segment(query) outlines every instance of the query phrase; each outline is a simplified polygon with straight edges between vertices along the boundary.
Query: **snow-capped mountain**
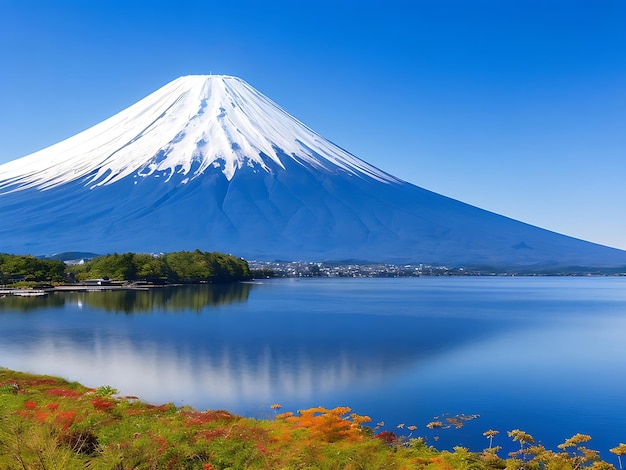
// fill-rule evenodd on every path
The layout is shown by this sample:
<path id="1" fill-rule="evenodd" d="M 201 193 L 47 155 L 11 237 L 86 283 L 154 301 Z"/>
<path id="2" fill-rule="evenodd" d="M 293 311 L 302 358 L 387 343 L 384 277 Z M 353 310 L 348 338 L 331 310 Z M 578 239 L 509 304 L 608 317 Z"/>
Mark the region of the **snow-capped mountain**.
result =
<path id="1" fill-rule="evenodd" d="M 122 112 L 62 142 L 0 166 L 0 252 L 44 254 L 74 250 L 100 252 L 152 252 L 196 249 L 227 252 L 250 258 L 322 260 L 356 259 L 374 261 L 417 262 L 456 265 L 545 265 L 626 266 L 626 253 L 543 230 L 465 204 L 428 191 L 391 176 L 343 150 L 293 118 L 280 107 L 237 77 L 212 76 L 182 76 Z"/>
<path id="2" fill-rule="evenodd" d="M 320 170 L 341 169 L 353 174 L 363 174 L 382 181 L 392 182 L 398 180 L 356 158 L 323 138 L 292 117 L 266 97 L 238 78 L 226 76 L 185 76 L 175 80 L 144 99 L 109 119 L 71 138 L 38 152 L 0 167 L 0 188 L 35 188 L 44 190 L 82 179 L 88 188 L 115 183 L 129 176 L 137 178 L 162 177 L 169 181 L 174 175 L 184 175 L 183 184 L 204 174 L 210 167 L 219 168 L 229 181 L 244 166 L 270 171 L 272 164 L 284 169 L 277 150 Z"/>

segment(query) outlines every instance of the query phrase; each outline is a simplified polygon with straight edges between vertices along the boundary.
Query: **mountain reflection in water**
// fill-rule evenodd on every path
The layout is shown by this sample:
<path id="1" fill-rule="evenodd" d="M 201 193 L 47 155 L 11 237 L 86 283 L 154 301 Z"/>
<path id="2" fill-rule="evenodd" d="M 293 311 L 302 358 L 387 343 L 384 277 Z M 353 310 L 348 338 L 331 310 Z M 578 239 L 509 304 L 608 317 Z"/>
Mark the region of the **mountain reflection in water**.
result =
<path id="1" fill-rule="evenodd" d="M 149 288 L 104 290 L 96 292 L 69 292 L 59 291 L 45 297 L 30 297 L 8 296 L 0 301 L 0 312 L 12 310 L 25 312 L 38 309 L 46 309 L 56 307 L 61 308 L 67 304 L 92 307 L 110 312 L 130 314 L 141 313 L 190 311 L 201 312 L 205 307 L 225 305 L 235 302 L 246 302 L 253 283 L 228 283 L 226 284 L 188 285 Z"/>
<path id="2" fill-rule="evenodd" d="M 223 408 L 248 416 L 266 416 L 272 403 L 282 403 L 284 409 L 292 411 L 313 406 L 351 406 L 357 413 L 390 423 L 416 424 L 426 434 L 425 424 L 441 413 L 481 414 L 481 419 L 441 436 L 438 446 L 464 445 L 479 451 L 486 444 L 482 433 L 489 428 L 499 430 L 505 441 L 507 430 L 521 428 L 552 448 L 577 432 L 593 435 L 594 448 L 607 451 L 626 435 L 625 375 L 618 372 L 626 369 L 626 278 L 422 278 L 414 279 L 355 279 L 281 280 L 224 286 L 190 286 L 129 292 L 58 293 L 33 308 L 33 299 L 0 299 L 0 367 L 62 376 L 92 386 L 109 385 L 153 403 L 173 402 L 200 408 Z"/>
<path id="3" fill-rule="evenodd" d="M 299 311 L 276 308 L 258 299 L 251 310 L 246 303 L 256 286 L 252 283 L 171 287 L 145 291 L 135 290 L 54 294 L 64 301 L 65 310 L 49 315 L 59 302 L 42 299 L 40 315 L 33 316 L 33 323 L 18 325 L 10 334 L 10 346 L 0 343 L 3 359 L 16 368 L 80 379 L 90 385 L 113 384 L 120 389 L 152 402 L 174 401 L 202 407 L 225 407 L 247 411 L 269 401 L 309 400 L 334 391 L 376 385 L 412 365 L 491 334 L 502 326 L 496 323 L 466 318 L 452 318 L 444 322 L 436 318 L 364 313 L 341 314 L 336 305 L 325 304 L 321 311 L 304 299 Z M 152 313 L 146 317 L 132 314 Z M 126 314 L 110 316 L 110 312 Z M 381 334 L 393 330 L 393 335 Z"/>
<path id="4" fill-rule="evenodd" d="M 187 311 L 200 312 L 206 307 L 225 305 L 235 302 L 247 302 L 252 283 L 229 283 L 228 284 L 194 285 L 173 286 L 160 288 L 150 288 L 146 290 L 133 289 L 125 290 L 113 290 L 100 292 L 95 295 L 85 292 L 60 294 L 69 302 L 81 302 L 83 306 L 87 306 L 111 312 L 131 314 L 136 313 L 152 313 L 158 311 L 170 312 Z"/>

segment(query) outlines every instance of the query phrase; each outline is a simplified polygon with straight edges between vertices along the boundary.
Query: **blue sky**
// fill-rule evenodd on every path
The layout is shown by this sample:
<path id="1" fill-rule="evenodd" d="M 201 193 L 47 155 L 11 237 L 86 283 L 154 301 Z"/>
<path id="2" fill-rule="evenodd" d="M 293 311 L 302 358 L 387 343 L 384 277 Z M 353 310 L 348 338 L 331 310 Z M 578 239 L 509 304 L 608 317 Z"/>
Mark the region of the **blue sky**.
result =
<path id="1" fill-rule="evenodd" d="M 310 127 L 357 156 L 418 186 L 542 227 L 626 250 L 626 2 L 605 0 L 342 1 L 170 1 L 59 1 L 0 0 L 0 164 L 60 141 L 116 113 L 175 78 L 187 74 L 229 74 L 243 78 Z"/>

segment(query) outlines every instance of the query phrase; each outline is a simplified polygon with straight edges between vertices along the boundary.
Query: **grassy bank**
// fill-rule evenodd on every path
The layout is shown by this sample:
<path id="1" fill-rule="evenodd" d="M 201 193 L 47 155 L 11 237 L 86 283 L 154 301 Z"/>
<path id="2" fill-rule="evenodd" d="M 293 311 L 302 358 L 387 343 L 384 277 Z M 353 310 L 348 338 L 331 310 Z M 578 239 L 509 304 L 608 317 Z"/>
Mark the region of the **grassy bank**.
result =
<path id="1" fill-rule="evenodd" d="M 425 444 L 421 438 L 401 439 L 387 431 L 379 433 L 367 426 L 369 418 L 351 413 L 349 408 L 314 408 L 296 413 L 282 412 L 276 404 L 268 412 L 275 413 L 275 419 L 258 420 L 236 416 L 226 411 L 201 411 L 169 404 L 157 406 L 143 403 L 133 396 L 117 396 L 117 390 L 107 386 L 92 389 L 54 377 L 32 375 L 0 368 L 0 468 L 5 469 L 206 469 L 472 469 L 517 468 L 573 469 L 582 468 L 610 469 L 615 467 L 600 459 L 597 453 L 584 447 L 588 436 L 575 435 L 554 451 L 535 445 L 532 436 L 518 430 L 509 432 L 509 438 L 517 443 L 519 450 L 504 458 L 499 456 L 497 446 L 475 454 L 457 446 L 452 452 L 438 450 Z M 618 455 L 626 454 L 626 444 L 611 450 Z"/>

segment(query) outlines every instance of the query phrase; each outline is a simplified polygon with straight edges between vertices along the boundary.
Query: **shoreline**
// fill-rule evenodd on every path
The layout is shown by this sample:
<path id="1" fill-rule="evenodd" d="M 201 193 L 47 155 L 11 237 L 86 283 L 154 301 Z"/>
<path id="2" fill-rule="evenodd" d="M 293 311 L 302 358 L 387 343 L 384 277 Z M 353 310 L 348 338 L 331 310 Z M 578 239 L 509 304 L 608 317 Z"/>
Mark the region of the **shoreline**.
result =
<path id="1" fill-rule="evenodd" d="M 91 292 L 114 291 L 132 290 L 147 291 L 152 289 L 168 287 L 174 287 L 184 285 L 182 284 L 165 284 L 161 285 L 67 285 L 34 289 L 6 288 L 0 288 L 0 297 L 5 296 L 37 297 L 46 296 L 52 293 L 59 292 Z"/>
<path id="2" fill-rule="evenodd" d="M 121 396 L 115 388 L 108 385 L 93 388 L 59 377 L 11 370 L 0 365 L 0 456 L 0 465 L 21 461 L 24 468 L 36 468 L 43 455 L 52 462 L 63 463 L 64 468 L 133 468 L 147 466 L 151 468 L 191 468 L 198 469 L 235 468 L 261 469 L 272 468 L 430 468 L 434 469 L 467 468 L 490 470 L 497 468 L 536 468 L 543 467 L 616 469 L 606 458 L 613 453 L 613 460 L 626 454 L 626 444 L 620 443 L 603 459 L 600 452 L 582 446 L 592 437 L 576 433 L 555 451 L 535 443 L 533 436 L 517 429 L 507 432 L 506 449 L 492 445 L 491 439 L 500 432 L 491 429 L 482 434 L 489 439 L 489 447 L 475 452 L 459 445 L 447 450 L 431 446 L 419 430 L 416 437 L 398 435 L 394 432 L 369 426 L 370 418 L 352 413 L 348 406 L 329 409 L 318 407 L 292 412 L 280 412 L 281 404 L 271 405 L 266 419 L 245 418 L 224 410 L 197 410 L 188 406 L 177 406 L 172 403 L 157 405 L 147 403 L 134 396 Z M 444 424 L 436 421 L 425 425 L 427 429 L 441 428 Z M 497 454 L 511 450 L 506 457 Z M 408 426 L 411 431 L 418 427 Z"/>

